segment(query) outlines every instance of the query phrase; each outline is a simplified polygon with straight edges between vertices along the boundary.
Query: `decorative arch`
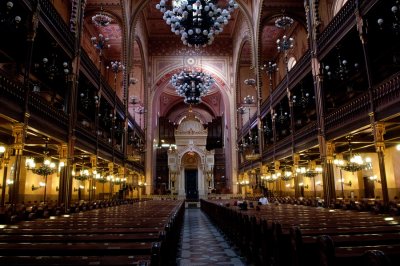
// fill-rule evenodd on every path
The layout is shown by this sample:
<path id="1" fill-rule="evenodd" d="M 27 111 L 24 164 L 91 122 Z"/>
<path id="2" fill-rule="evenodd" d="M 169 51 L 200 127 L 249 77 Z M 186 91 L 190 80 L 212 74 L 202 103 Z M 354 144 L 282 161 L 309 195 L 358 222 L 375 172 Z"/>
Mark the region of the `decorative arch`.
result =
<path id="1" fill-rule="evenodd" d="M 169 72 L 165 73 L 162 77 L 155 82 L 151 90 L 153 93 L 151 101 L 155 103 L 154 99 L 157 99 L 162 95 L 163 91 L 164 93 L 166 88 L 169 84 L 171 77 L 179 71 L 182 69 L 178 68 L 172 68 L 174 69 L 169 69 Z M 227 90 L 222 88 L 227 88 L 229 87 L 221 77 L 221 76 L 218 72 L 214 72 L 204 71 L 205 73 L 212 74 L 212 75 L 216 81 L 215 83 L 214 83 L 217 88 L 216 89 L 221 93 L 223 100 L 224 103 L 228 103 L 229 99 L 227 94 Z M 209 104 L 205 102 L 202 102 L 211 110 L 212 110 L 211 106 L 207 105 Z M 214 89 L 209 93 L 212 95 Z M 153 106 L 154 110 L 155 106 Z M 203 69 L 205 69 L 204 66 Z M 172 106 L 169 107 L 172 108 Z"/>
<path id="2" fill-rule="evenodd" d="M 205 159 L 205 151 L 194 145 L 192 146 L 186 146 L 185 149 L 179 151 L 178 155 L 179 163 L 180 165 L 184 165 L 184 162 L 182 161 L 185 155 L 189 153 L 196 153 L 200 160 L 199 163 L 200 165 L 204 165 Z"/>
<path id="3" fill-rule="evenodd" d="M 130 95 L 130 87 L 135 83 L 134 77 L 132 73 L 134 66 L 135 65 L 133 61 L 134 55 L 134 51 L 135 43 L 137 44 L 139 51 L 139 55 L 142 67 L 141 68 L 141 74 L 140 72 L 141 82 L 139 92 L 142 102 L 143 106 L 148 106 L 148 93 L 146 89 L 145 90 L 146 84 L 146 64 L 144 56 L 143 45 L 142 40 L 138 37 L 140 36 L 136 36 L 131 45 L 132 49 L 132 53 L 130 53 L 132 58 L 131 64 L 129 70 L 127 74 L 129 81 L 128 81 L 126 98 L 131 99 L 131 96 L 137 96 L 135 95 Z M 147 118 L 147 111 L 143 114 L 138 114 L 135 112 L 128 109 L 128 113 L 137 121 L 137 115 L 143 115 L 142 123 L 139 127 L 145 127 Z M 129 99 L 128 103 L 128 107 L 132 107 Z"/>
<path id="4" fill-rule="evenodd" d="M 202 160 L 200 154 L 199 154 L 196 152 L 188 152 L 182 155 L 184 156 L 181 157 L 181 161 L 180 163 L 185 166 L 185 169 L 195 168 L 197 169 Z"/>

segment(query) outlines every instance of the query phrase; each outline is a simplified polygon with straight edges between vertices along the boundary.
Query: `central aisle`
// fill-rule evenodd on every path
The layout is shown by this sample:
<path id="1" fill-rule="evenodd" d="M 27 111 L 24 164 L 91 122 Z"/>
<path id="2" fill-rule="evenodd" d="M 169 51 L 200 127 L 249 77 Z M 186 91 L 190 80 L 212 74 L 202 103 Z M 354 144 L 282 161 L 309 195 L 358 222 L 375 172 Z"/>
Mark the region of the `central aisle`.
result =
<path id="1" fill-rule="evenodd" d="M 185 210 L 184 226 L 181 235 L 181 244 L 178 249 L 177 264 L 179 266 L 212 265 L 239 266 L 246 265 L 239 256 L 235 252 L 205 214 L 199 209 L 189 209 L 191 208 Z"/>

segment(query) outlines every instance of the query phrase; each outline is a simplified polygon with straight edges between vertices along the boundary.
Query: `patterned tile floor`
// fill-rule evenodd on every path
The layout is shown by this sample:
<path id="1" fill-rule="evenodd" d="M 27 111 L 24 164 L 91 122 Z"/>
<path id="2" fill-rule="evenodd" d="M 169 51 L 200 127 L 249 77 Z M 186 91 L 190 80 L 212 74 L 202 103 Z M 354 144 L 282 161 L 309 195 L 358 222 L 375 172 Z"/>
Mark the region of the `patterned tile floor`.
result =
<path id="1" fill-rule="evenodd" d="M 235 266 L 239 266 L 246 265 L 243 258 L 239 257 L 238 255 L 204 213 L 199 209 L 191 208 L 185 210 L 185 216 L 183 229 L 181 233 L 181 244 L 178 248 L 177 265 L 180 266 L 214 265 Z"/>

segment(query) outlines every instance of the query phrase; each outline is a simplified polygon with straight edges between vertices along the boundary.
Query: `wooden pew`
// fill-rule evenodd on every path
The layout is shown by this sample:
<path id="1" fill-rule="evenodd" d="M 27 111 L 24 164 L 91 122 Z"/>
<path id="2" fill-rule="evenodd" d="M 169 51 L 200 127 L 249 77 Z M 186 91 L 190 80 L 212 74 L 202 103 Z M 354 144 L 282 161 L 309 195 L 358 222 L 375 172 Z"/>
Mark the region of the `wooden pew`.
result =
<path id="1" fill-rule="evenodd" d="M 132 255 L 126 256 L 0 256 L 0 265 L 10 265 L 25 266 L 48 265 L 61 265 L 65 266 L 84 265 L 123 265 L 144 266 L 148 266 L 152 263 L 148 256 Z"/>
<path id="2" fill-rule="evenodd" d="M 107 261 L 112 261 L 112 257 L 119 257 L 125 262 L 120 265 L 136 264 L 145 265 L 160 265 L 170 261 L 171 256 L 175 256 L 175 249 L 179 238 L 180 228 L 183 222 L 184 207 L 183 202 L 171 202 L 163 204 L 157 203 L 152 203 L 132 205 L 125 205 L 104 209 L 96 209 L 89 212 L 79 213 L 64 217 L 60 216 L 52 220 L 38 220 L 3 226 L 0 229 L 0 264 L 11 265 L 30 265 L 28 258 L 33 256 L 43 258 L 40 263 L 51 263 L 58 261 L 62 265 L 87 265 L 92 264 L 107 265 Z M 132 258 L 136 257 L 141 258 L 140 261 Z"/>

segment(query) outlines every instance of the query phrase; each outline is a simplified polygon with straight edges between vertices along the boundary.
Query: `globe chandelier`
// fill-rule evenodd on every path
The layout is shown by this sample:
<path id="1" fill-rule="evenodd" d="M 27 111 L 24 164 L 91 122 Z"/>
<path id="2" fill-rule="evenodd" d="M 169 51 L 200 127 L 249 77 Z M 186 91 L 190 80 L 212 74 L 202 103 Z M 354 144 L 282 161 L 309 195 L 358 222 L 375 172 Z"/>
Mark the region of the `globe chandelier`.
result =
<path id="1" fill-rule="evenodd" d="M 111 17 L 105 14 L 102 6 L 101 5 L 101 9 L 100 13 L 95 14 L 97 15 L 92 16 L 92 22 L 98 27 L 105 27 L 109 25 L 111 23 L 112 19 Z"/>
<path id="2" fill-rule="evenodd" d="M 190 47 L 195 46 L 195 47 L 211 45 L 216 35 L 220 34 L 223 30 L 224 25 L 228 24 L 231 14 L 239 5 L 233 0 L 229 0 L 227 7 L 223 8 L 218 7 L 216 0 L 172 0 L 172 10 L 166 8 L 168 0 L 160 0 L 160 3 L 156 5 L 157 9 L 164 13 L 163 18 L 167 24 L 171 26 L 171 31 L 177 35 L 181 35 L 181 39 L 184 45 L 188 45 Z"/>
<path id="3" fill-rule="evenodd" d="M 188 71 L 184 70 L 179 73 L 173 75 L 171 79 L 171 83 L 175 88 L 178 95 L 184 97 L 184 102 L 187 104 L 198 104 L 202 102 L 201 97 L 205 96 L 208 92 L 210 88 L 215 81 L 213 77 L 207 74 L 193 70 L 194 71 Z"/>

